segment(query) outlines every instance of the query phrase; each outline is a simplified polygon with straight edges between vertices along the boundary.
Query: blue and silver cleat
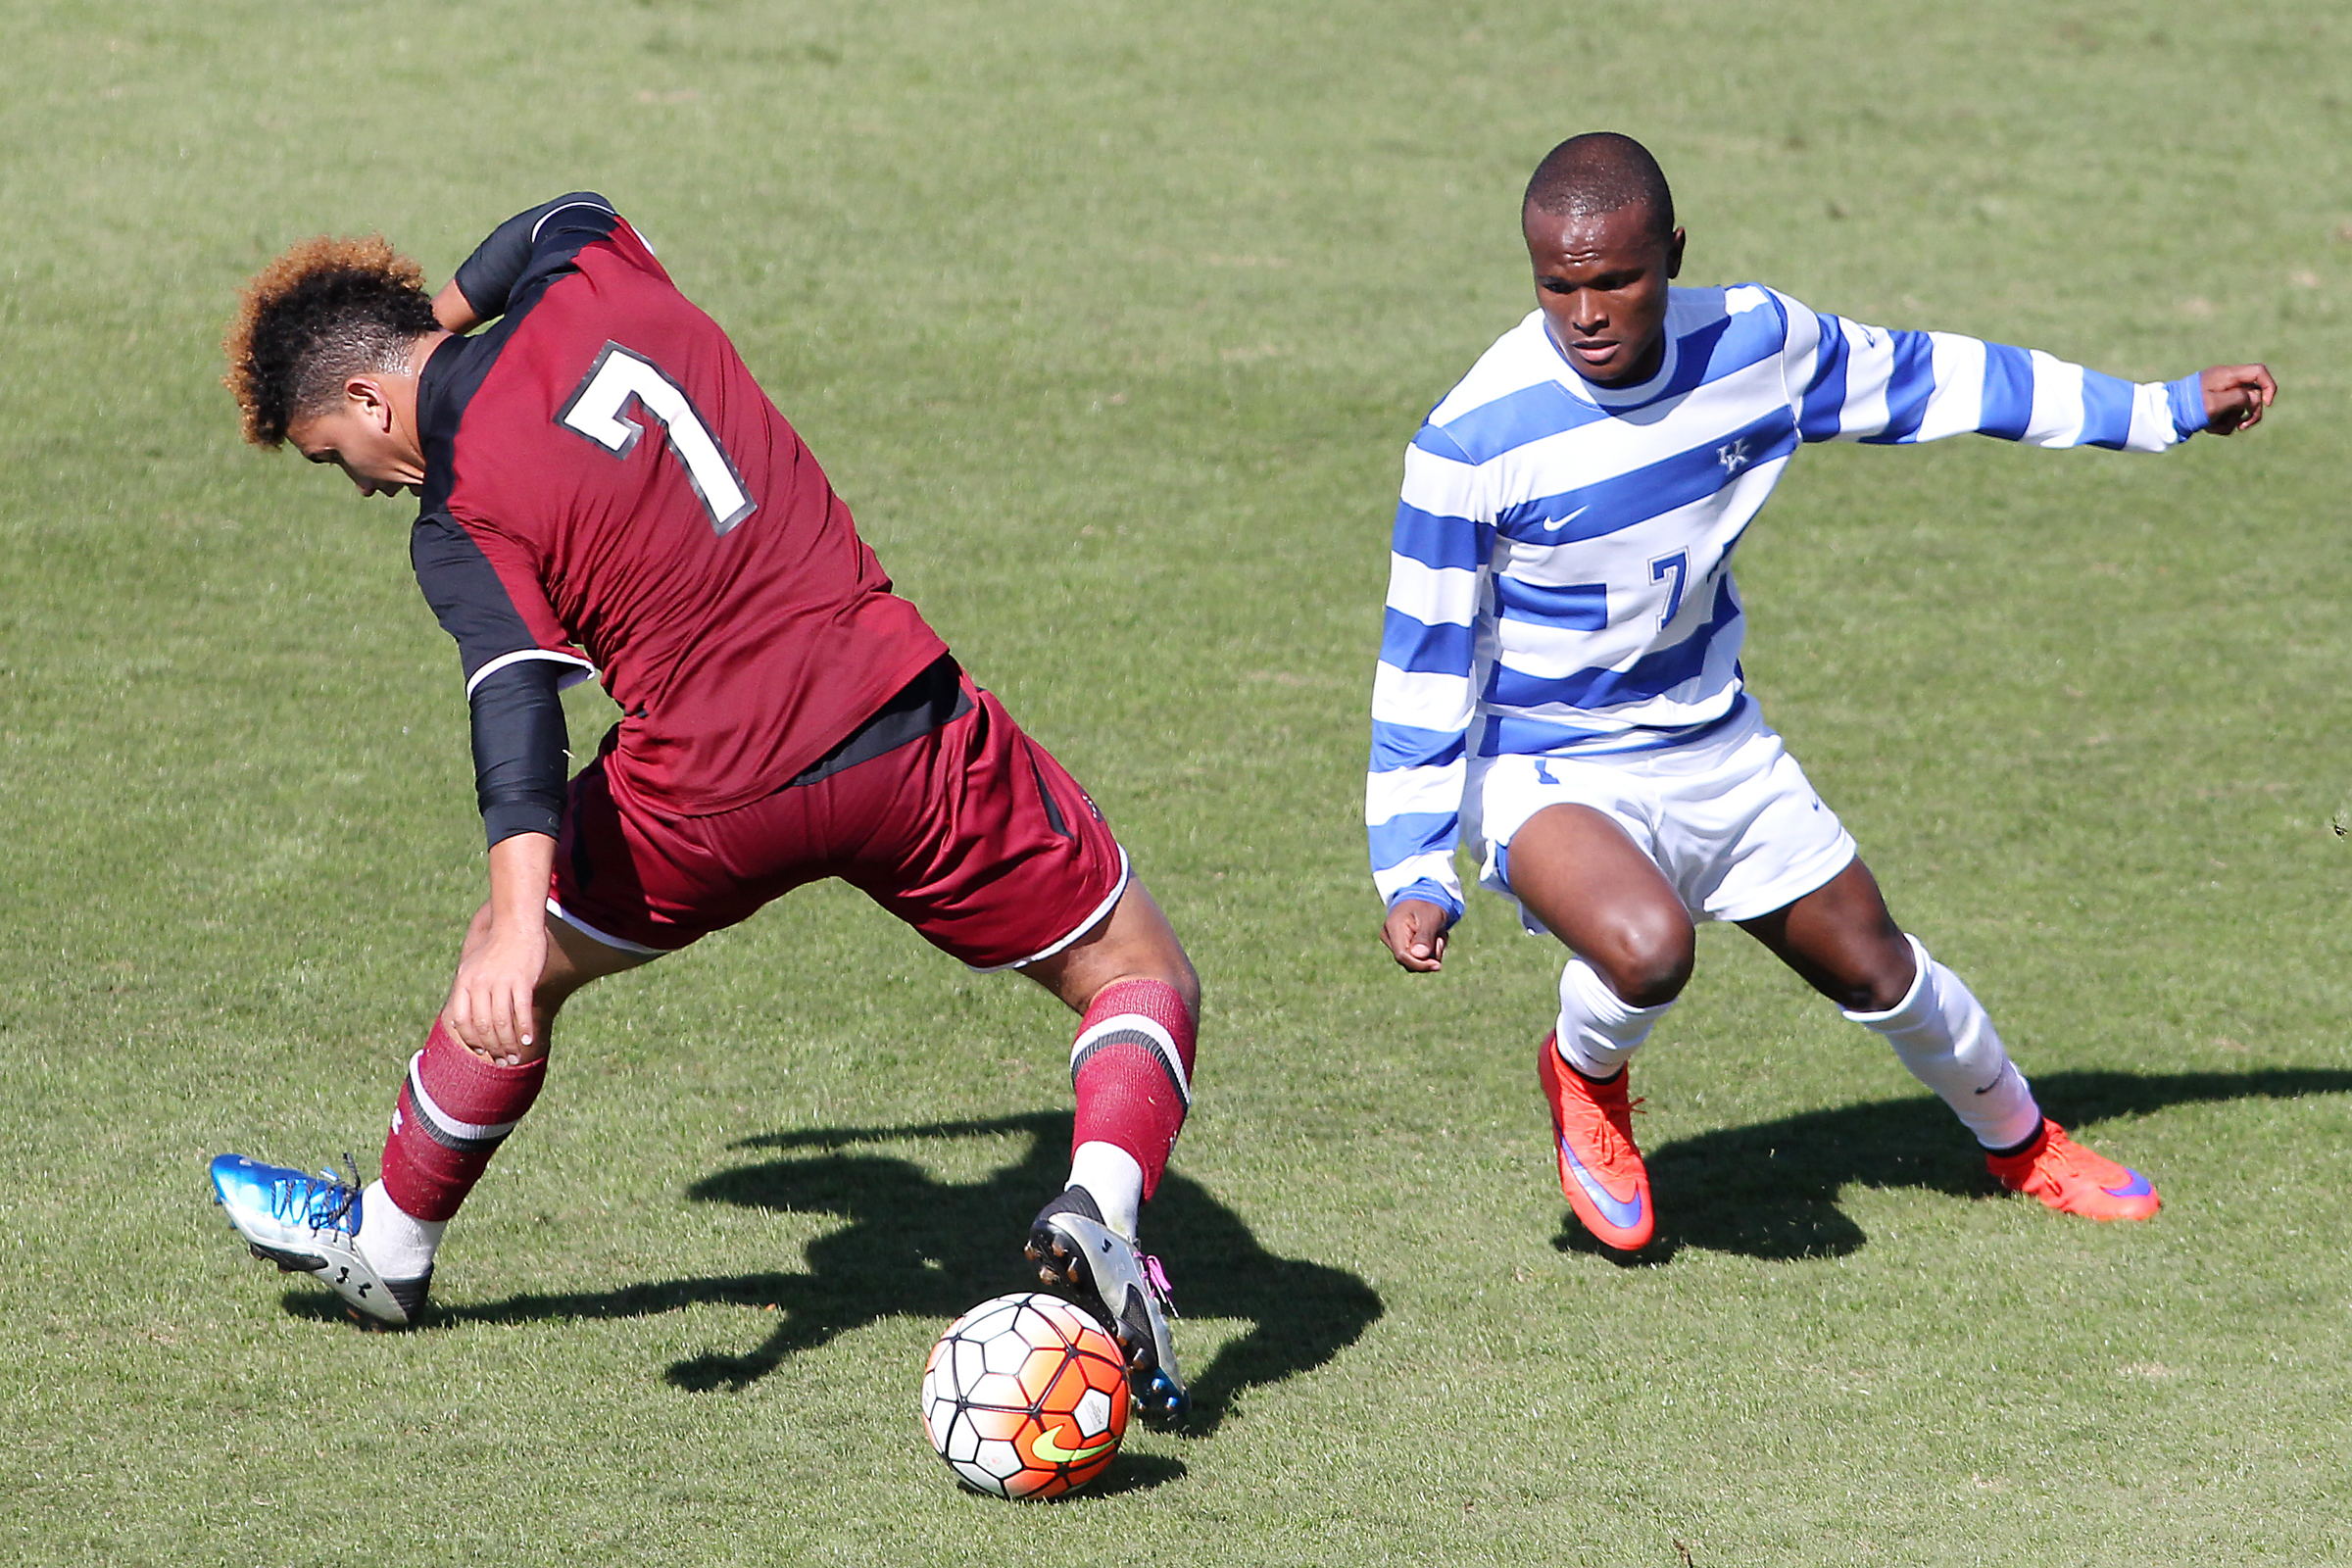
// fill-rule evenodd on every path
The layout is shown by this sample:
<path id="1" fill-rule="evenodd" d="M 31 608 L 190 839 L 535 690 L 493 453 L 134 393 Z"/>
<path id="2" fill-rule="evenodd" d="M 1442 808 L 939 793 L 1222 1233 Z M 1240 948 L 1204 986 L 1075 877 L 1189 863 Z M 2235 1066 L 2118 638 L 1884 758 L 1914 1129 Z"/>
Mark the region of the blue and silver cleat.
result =
<path id="1" fill-rule="evenodd" d="M 1119 1345 L 1126 1359 L 1131 1396 L 1146 1418 L 1162 1424 L 1181 1420 L 1190 1406 L 1174 1351 L 1169 1322 L 1176 1314 L 1165 1272 L 1157 1258 L 1141 1253 L 1134 1243 L 1105 1225 L 1092 1198 L 1083 1188 L 1072 1188 L 1057 1196 L 1034 1220 L 1024 1251 L 1042 1283 L 1102 1319 Z"/>
<path id="2" fill-rule="evenodd" d="M 327 1171 L 314 1177 L 296 1168 L 263 1164 L 236 1153 L 214 1157 L 209 1166 L 219 1202 L 256 1258 L 275 1263 L 282 1272 L 312 1274 L 341 1297 L 358 1319 L 368 1326 L 410 1327 L 421 1314 L 432 1271 L 411 1280 L 389 1281 L 377 1274 L 358 1246 L 363 1197 L 355 1169 L 350 1183 Z"/>

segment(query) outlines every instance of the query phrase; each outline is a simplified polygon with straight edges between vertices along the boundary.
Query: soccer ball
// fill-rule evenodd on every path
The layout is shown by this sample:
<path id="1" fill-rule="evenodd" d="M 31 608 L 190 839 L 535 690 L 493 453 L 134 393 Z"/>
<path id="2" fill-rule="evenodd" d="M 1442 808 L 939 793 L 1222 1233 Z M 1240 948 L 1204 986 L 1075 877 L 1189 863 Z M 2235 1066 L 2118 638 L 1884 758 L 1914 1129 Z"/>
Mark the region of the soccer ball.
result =
<path id="1" fill-rule="evenodd" d="M 952 1324 L 935 1344 L 922 1376 L 919 1409 L 933 1446 L 963 1482 L 977 1491 L 1010 1498 L 1049 1498 L 1086 1485 L 1107 1469 L 1127 1429 L 1130 1396 L 1121 1355 L 1115 1341 L 1093 1317 L 1062 1299 L 1040 1294 L 1013 1294 L 981 1302 Z"/>

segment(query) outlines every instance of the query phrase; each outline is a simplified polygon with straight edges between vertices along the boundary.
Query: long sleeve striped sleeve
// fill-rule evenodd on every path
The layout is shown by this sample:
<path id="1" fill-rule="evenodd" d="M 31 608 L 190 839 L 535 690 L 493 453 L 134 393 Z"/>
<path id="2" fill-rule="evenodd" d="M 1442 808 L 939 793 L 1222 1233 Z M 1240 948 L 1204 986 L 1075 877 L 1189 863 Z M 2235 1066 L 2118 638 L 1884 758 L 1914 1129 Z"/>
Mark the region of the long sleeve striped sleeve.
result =
<path id="1" fill-rule="evenodd" d="M 1879 444 L 1907 444 L 1973 432 L 2047 448 L 2085 446 L 2144 452 L 2161 452 L 2206 427 L 2201 380 L 2195 373 L 2172 382 L 2134 383 L 2033 351 L 1949 333 L 1883 329 L 1816 312 L 1775 291 L 1788 323 L 1784 368 L 1803 441 L 1849 440 Z"/>
<path id="2" fill-rule="evenodd" d="M 1407 450 L 1401 497 L 1396 518 L 1382 641 L 1373 691 L 1371 754 L 1365 814 L 1375 885 L 1387 906 L 1408 897 L 1443 906 L 1457 919 L 1463 910 L 1462 887 L 1451 860 L 1459 833 L 1465 772 L 1465 740 L 1474 712 L 1474 631 L 1482 589 L 1494 549 L 1494 527 L 1476 467 L 1458 444 L 1436 426 L 1425 425 Z"/>

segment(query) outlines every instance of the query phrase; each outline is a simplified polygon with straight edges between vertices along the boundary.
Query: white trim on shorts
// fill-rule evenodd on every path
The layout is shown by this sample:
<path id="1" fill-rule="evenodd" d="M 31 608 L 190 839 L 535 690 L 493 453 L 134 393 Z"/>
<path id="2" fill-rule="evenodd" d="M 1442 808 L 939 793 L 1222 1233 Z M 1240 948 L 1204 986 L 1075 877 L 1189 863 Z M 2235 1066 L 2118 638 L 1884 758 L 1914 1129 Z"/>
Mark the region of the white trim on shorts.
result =
<path id="1" fill-rule="evenodd" d="M 623 939 L 602 931 L 567 910 L 551 895 L 546 902 L 547 911 L 583 935 L 600 944 L 617 951 L 653 957 L 664 956 L 677 950 L 654 948 Z"/>
<path id="2" fill-rule="evenodd" d="M 1131 867 L 1127 853 L 1122 844 L 1119 848 L 1120 862 L 1117 881 L 1106 898 L 1066 934 L 1046 948 L 1026 957 L 996 965 L 984 966 L 967 964 L 966 968 L 976 973 L 992 973 L 1021 968 L 1056 955 L 1090 932 L 1112 912 L 1131 880 Z"/>
<path id="3" fill-rule="evenodd" d="M 1847 832 L 1840 843 L 1791 870 L 1786 871 L 1755 898 L 1755 906 L 1729 906 L 1718 911 L 1702 911 L 1702 918 L 1736 924 L 1770 914 L 1824 887 L 1859 858 L 1858 846 Z"/>

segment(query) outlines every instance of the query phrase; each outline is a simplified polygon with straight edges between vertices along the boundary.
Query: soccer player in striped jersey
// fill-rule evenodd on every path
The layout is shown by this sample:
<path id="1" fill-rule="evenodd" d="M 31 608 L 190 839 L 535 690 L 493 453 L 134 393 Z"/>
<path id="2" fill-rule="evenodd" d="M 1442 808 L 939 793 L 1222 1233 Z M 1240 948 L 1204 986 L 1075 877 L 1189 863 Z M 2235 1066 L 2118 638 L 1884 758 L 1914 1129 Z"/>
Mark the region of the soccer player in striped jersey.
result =
<path id="1" fill-rule="evenodd" d="M 2168 383 L 2133 384 L 2029 351 L 1943 333 L 1885 330 L 1817 312 L 1767 286 L 1673 287 L 1686 245 L 1662 171 L 1638 141 L 1604 131 L 1563 141 L 1530 179 L 1521 213 L 1540 307 L 1496 342 L 1433 411 L 1407 449 L 1375 692 L 1366 817 L 1386 946 L 1407 971 L 1436 972 L 1464 903 L 1451 858 L 1464 830 L 1483 855 L 1482 885 L 1514 899 L 1529 930 L 1554 934 L 1568 949 L 1556 1024 L 1538 1054 L 1563 1190 L 1581 1223 L 1612 1249 L 1639 1249 L 1654 1234 L 1649 1183 L 1629 1125 L 1628 1061 L 1690 978 L 1697 919 L 1735 920 L 1856 1022 L 1878 1033 L 1977 1138 L 2001 1184 L 2092 1219 L 2146 1219 L 2160 1204 L 2148 1179 L 2079 1145 L 2043 1113 L 1976 997 L 1895 922 L 1855 847 L 1745 692 L 1739 657 L 1745 621 L 1730 568 L 1733 552 L 1800 443 L 1838 439 L 1898 445 L 1970 431 L 2041 446 L 2161 452 L 2203 430 L 2225 435 L 2255 425 L 2277 391 L 2263 366 L 2217 367 Z"/>

